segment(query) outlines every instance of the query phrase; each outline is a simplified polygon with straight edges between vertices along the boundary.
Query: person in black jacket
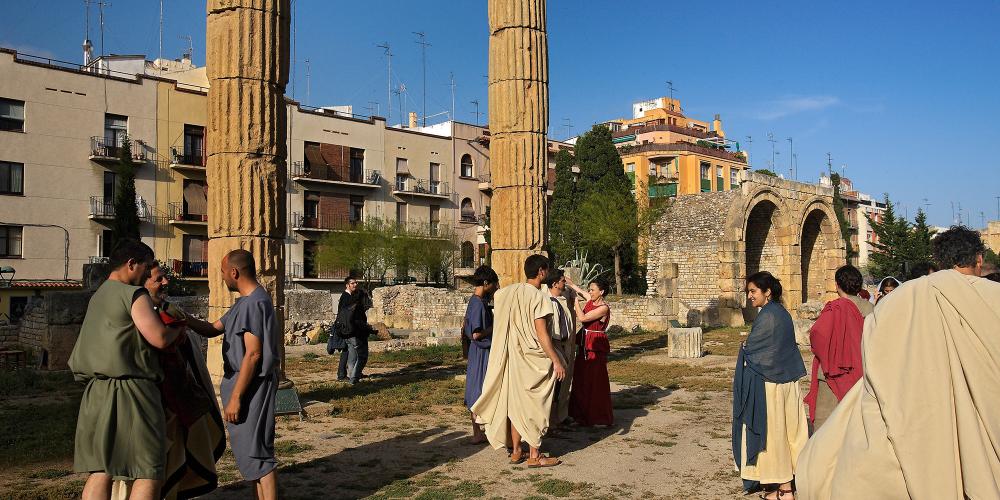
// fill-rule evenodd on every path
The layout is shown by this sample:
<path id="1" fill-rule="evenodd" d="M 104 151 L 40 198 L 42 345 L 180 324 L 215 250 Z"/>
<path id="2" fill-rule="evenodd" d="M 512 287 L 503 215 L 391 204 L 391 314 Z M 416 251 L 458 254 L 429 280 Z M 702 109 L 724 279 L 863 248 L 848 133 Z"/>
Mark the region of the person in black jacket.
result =
<path id="1" fill-rule="evenodd" d="M 347 380 L 352 384 L 356 384 L 361 377 L 368 358 L 368 338 L 373 329 L 368 325 L 366 310 L 371 306 L 371 301 L 367 293 L 358 286 L 357 278 L 350 277 L 347 281 L 344 293 L 340 296 L 336 325 L 331 335 L 337 335 L 343 338 L 346 349 L 341 350 L 337 376 L 337 380 Z"/>

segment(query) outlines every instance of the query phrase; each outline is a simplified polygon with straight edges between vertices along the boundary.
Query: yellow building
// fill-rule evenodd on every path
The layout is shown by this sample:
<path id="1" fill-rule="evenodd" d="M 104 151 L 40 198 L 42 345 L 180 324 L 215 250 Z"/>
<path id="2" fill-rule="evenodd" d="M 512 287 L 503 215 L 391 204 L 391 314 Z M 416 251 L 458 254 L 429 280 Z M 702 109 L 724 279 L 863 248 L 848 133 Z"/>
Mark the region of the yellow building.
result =
<path id="1" fill-rule="evenodd" d="M 729 190 L 738 186 L 739 172 L 748 169 L 746 153 L 739 151 L 739 144 L 726 139 L 719 114 L 711 124 L 684 116 L 679 100 L 662 97 L 657 99 L 633 103 L 633 118 L 612 120 L 606 123 L 612 132 L 613 140 L 618 147 L 627 175 L 634 180 L 637 202 L 640 207 L 648 207 L 651 199 L 674 197 L 681 194 Z"/>
<path id="2" fill-rule="evenodd" d="M 172 80 L 158 80 L 156 110 L 156 209 L 154 253 L 179 275 L 207 290 L 207 190 L 205 164 L 205 132 L 207 121 L 207 79 L 202 80 L 204 67 L 200 73 L 184 74 L 187 78 L 177 78 L 182 75 L 169 72 L 163 76 Z"/>

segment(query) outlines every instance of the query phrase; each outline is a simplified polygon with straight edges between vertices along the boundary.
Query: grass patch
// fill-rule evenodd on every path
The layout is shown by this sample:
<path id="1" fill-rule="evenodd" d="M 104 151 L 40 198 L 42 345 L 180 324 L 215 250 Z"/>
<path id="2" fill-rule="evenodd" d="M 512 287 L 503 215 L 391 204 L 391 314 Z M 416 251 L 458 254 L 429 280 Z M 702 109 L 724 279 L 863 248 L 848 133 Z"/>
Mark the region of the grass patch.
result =
<path id="1" fill-rule="evenodd" d="M 372 354 L 369 361 L 369 365 L 386 364 L 422 364 L 426 366 L 459 365 L 463 364 L 461 345 L 438 345 L 412 349 L 388 351 Z"/>
<path id="2" fill-rule="evenodd" d="M 397 480 L 384 487 L 368 498 L 375 500 L 397 498 L 409 498 L 415 495 L 419 490 L 410 480 Z"/>
<path id="3" fill-rule="evenodd" d="M 28 477 L 32 479 L 55 479 L 67 476 L 72 474 L 72 471 L 67 470 L 55 469 L 46 469 L 40 471 L 34 472 L 29 474 Z"/>
<path id="4" fill-rule="evenodd" d="M 73 380 L 73 374 L 67 371 L 61 372 L 41 372 L 30 369 L 22 369 L 13 371 L 0 371 L 0 397 L 28 396 L 42 394 L 49 394 L 68 391 L 82 391 L 84 385 Z"/>
<path id="5" fill-rule="evenodd" d="M 85 480 L 77 480 L 59 482 L 37 483 L 30 481 L 23 481 L 9 485 L 11 490 L 1 493 L 0 498 L 12 500 L 34 500 L 43 499 L 50 500 L 75 499 L 80 498 L 83 488 L 85 484 Z"/>
<path id="6" fill-rule="evenodd" d="M 66 401 L 38 404 L 0 405 L 0 465 L 4 466 L 29 464 L 53 460 L 71 459 L 73 454 L 75 433 L 79 407 L 79 398 L 72 398 Z"/>
<path id="7" fill-rule="evenodd" d="M 292 456 L 300 453 L 314 449 L 312 445 L 291 440 L 287 440 L 285 441 L 276 441 L 274 445 L 274 450 L 276 455 L 284 457 Z"/>
<path id="8" fill-rule="evenodd" d="M 591 485 L 588 483 L 576 483 L 560 479 L 545 479 L 535 483 L 536 492 L 546 495 L 558 497 L 569 497 L 575 492 L 583 490 Z"/>
<path id="9" fill-rule="evenodd" d="M 312 353 L 306 353 L 301 357 L 305 360 L 308 360 L 310 361 L 321 358 L 318 354 Z"/>
<path id="10" fill-rule="evenodd" d="M 671 441 L 662 441 L 650 439 L 646 439 L 639 442 L 643 444 L 656 446 L 663 447 L 673 447 L 678 443 Z"/>
<path id="11" fill-rule="evenodd" d="M 302 397 L 322 401 L 328 401 L 331 406 L 330 415 L 361 421 L 367 421 L 378 418 L 387 418 L 415 414 L 433 414 L 435 405 L 457 405 L 462 403 L 464 396 L 464 383 L 454 379 L 452 374 L 444 373 L 444 377 L 433 378 L 427 372 L 372 381 L 350 386 L 339 384 L 321 384 L 314 386 L 303 392 Z"/>
<path id="12" fill-rule="evenodd" d="M 465 480 L 458 483 L 452 489 L 456 494 L 462 498 L 480 498 L 485 496 L 486 494 L 485 488 L 480 484 L 472 481 Z"/>
<path id="13" fill-rule="evenodd" d="M 706 348 L 707 354 L 717 355 L 734 356 L 738 354 L 741 342 L 747 338 L 741 334 L 749 331 L 749 327 L 724 327 L 722 328 L 711 328 L 706 330 L 703 334 L 703 338 Z"/>
<path id="14" fill-rule="evenodd" d="M 700 391 L 721 391 L 728 390 L 731 386 L 731 379 L 726 369 L 719 367 L 708 367 L 698 366 L 681 363 L 659 364 L 644 362 L 640 360 L 621 360 L 609 362 L 608 367 L 610 379 L 618 383 L 628 385 L 649 385 L 669 389 L 677 389 L 682 388 Z"/>

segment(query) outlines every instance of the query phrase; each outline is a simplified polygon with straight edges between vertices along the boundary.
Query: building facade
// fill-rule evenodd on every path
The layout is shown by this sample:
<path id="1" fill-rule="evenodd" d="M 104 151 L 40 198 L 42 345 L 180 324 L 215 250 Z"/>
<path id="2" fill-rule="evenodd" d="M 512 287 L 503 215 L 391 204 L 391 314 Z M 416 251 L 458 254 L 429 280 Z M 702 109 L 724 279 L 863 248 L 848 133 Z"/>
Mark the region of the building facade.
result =
<path id="1" fill-rule="evenodd" d="M 738 186 L 741 172 L 749 168 L 746 154 L 739 149 L 739 143 L 726 139 L 720 116 L 716 115 L 711 124 L 685 116 L 679 99 L 661 98 L 634 103 L 632 118 L 617 119 L 606 122 L 618 147 L 626 173 L 633 180 L 637 203 L 640 208 L 649 206 L 651 200 L 670 198 L 683 194 L 730 190 Z"/>
<path id="2" fill-rule="evenodd" d="M 840 197 L 844 206 L 845 218 L 849 226 L 850 238 L 850 246 L 856 253 L 851 259 L 851 263 L 862 270 L 867 266 L 870 254 L 875 250 L 874 244 L 878 244 L 878 237 L 873 228 L 871 222 L 881 223 L 886 207 L 885 203 L 874 199 L 868 194 L 858 191 L 849 178 L 840 177 Z M 822 175 L 819 182 L 821 186 L 833 188 L 830 177 Z"/>

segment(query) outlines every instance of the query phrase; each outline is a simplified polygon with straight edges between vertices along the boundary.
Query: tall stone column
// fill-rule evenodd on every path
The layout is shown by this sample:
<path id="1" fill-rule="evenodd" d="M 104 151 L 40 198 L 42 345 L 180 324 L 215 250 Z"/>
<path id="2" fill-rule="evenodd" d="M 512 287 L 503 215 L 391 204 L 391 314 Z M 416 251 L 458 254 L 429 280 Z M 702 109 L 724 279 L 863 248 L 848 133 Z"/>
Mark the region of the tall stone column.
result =
<path id="1" fill-rule="evenodd" d="M 545 0 L 488 0 L 490 34 L 489 53 L 489 122 L 491 134 L 491 171 L 494 193 L 491 201 L 492 263 L 501 280 L 501 286 L 523 280 L 523 261 L 530 254 L 542 253 L 546 238 L 546 196 L 545 177 L 547 166 L 548 84 L 548 65 Z"/>
<path id="2" fill-rule="evenodd" d="M 286 162 L 286 110 L 284 95 L 288 75 L 289 53 L 289 0 L 208 0 L 206 63 L 210 88 L 208 92 L 207 163 L 208 204 L 209 315 L 212 320 L 219 318 L 233 303 L 236 295 L 228 291 L 219 272 L 221 260 L 229 251 L 240 248 L 250 251 L 256 260 L 259 279 L 271 295 L 277 310 L 279 334 L 283 331 L 285 206 Z M 216 338 L 209 345 L 209 366 L 215 376 L 221 375 L 221 339 Z"/>

